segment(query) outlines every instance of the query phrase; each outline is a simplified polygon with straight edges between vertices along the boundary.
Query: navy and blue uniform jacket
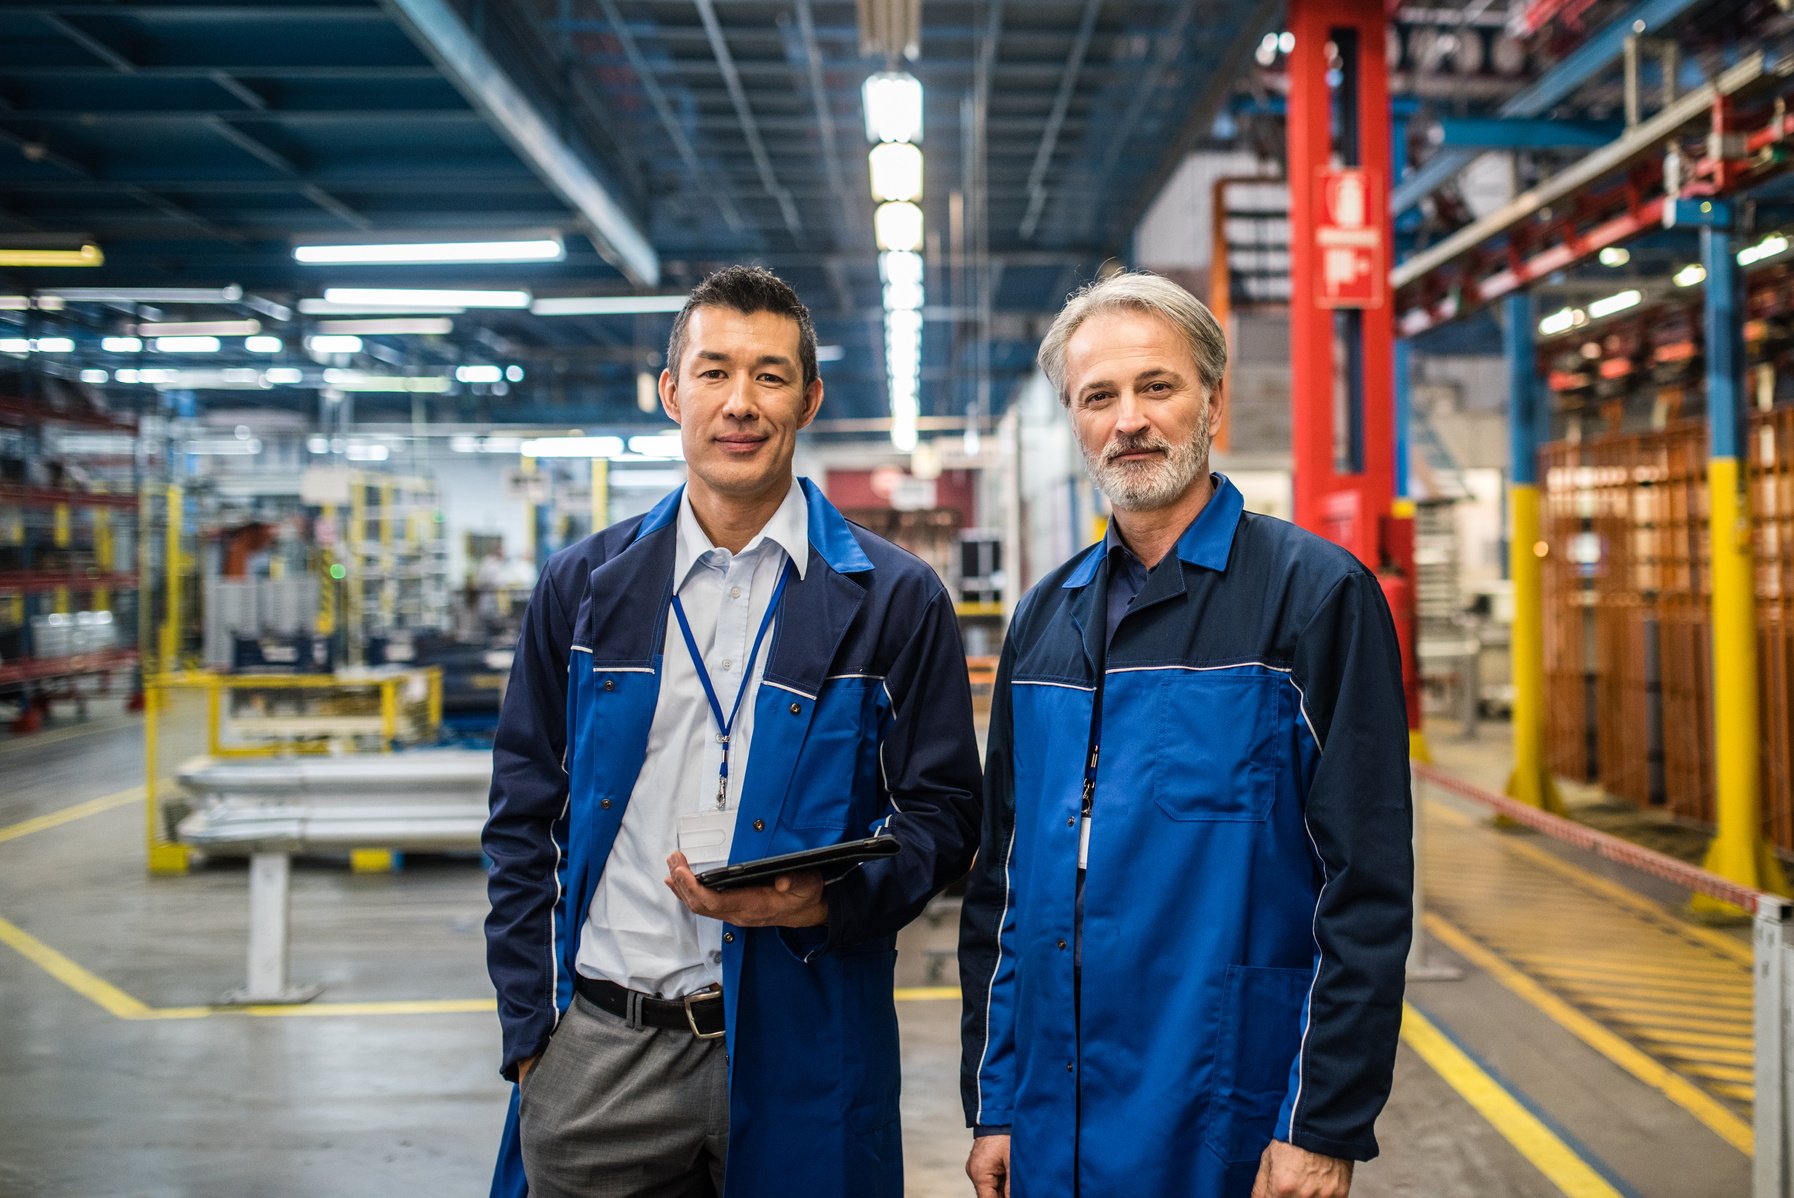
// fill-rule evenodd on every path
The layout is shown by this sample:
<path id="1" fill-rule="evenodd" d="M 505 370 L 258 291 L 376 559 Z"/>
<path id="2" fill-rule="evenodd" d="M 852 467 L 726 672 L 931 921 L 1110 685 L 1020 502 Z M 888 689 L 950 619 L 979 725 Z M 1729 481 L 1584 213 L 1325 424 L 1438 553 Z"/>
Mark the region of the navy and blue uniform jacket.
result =
<path id="1" fill-rule="evenodd" d="M 1079 819 L 1098 663 L 1104 660 L 1106 559 L 1097 545 L 1048 575 L 1028 594 L 1012 624 L 999 665 L 988 748 L 982 849 L 966 889 L 960 958 L 964 997 L 962 1091 L 969 1124 L 1011 1128 L 1014 1197 L 1127 1194 L 1244 1198 L 1272 1138 L 1335 1157 L 1368 1159 L 1377 1153 L 1372 1128 L 1390 1087 L 1411 925 L 1412 850 L 1406 720 L 1395 631 L 1377 579 L 1345 550 L 1275 518 L 1244 512 L 1239 491 L 1219 474 L 1214 495 L 1134 599 L 1107 648 L 1081 928 L 1077 914 Z"/>
<path id="2" fill-rule="evenodd" d="M 900 1196 L 899 1061 L 893 990 L 896 933 L 971 862 L 979 820 L 979 768 L 964 657 L 951 598 L 926 564 L 848 521 L 805 479 L 810 549 L 806 573 L 788 582 L 755 701 L 754 738 L 740 797 L 732 860 L 749 860 L 888 831 L 903 847 L 895 857 L 862 866 L 832 885 L 825 929 L 726 929 L 722 950 L 730 1084 L 730 1139 L 725 1180 L 730 1196 Z M 482 843 L 489 860 L 488 962 L 503 1032 L 502 1073 L 515 1080 L 517 1062 L 541 1052 L 570 1001 L 578 937 L 643 762 L 656 701 L 671 594 L 678 502 L 676 491 L 646 515 L 607 528 L 550 558 L 527 610 L 496 739 L 490 813 Z M 492 1192 L 524 1195 L 514 1091 Z"/>

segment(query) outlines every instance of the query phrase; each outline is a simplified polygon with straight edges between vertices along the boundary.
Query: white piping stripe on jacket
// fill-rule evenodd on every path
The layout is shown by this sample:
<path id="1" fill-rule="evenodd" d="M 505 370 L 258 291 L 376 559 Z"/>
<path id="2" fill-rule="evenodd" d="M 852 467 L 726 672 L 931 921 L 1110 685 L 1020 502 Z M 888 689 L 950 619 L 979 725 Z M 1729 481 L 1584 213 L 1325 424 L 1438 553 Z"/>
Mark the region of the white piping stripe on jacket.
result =
<path id="1" fill-rule="evenodd" d="M 1078 685 L 1065 683 L 1011 679 L 1011 686 L 1029 686 L 1052 687 L 1090 693 L 1094 693 L 1095 687 Z"/>
<path id="2" fill-rule="evenodd" d="M 600 672 L 613 673 L 631 673 L 656 674 L 655 670 L 650 667 L 625 667 L 593 664 L 591 672 L 596 673 Z"/>
<path id="3" fill-rule="evenodd" d="M 1316 945 L 1316 961 L 1314 973 L 1304 1005 L 1303 1031 L 1298 1050 L 1297 1066 L 1298 1084 L 1291 1106 L 1289 1133 L 1292 1142 L 1295 1135 L 1300 1103 L 1305 1085 L 1306 1050 L 1308 1038 L 1312 1025 L 1312 1004 L 1315 990 L 1325 960 L 1318 936 L 1318 912 L 1327 886 L 1331 879 L 1325 860 L 1313 836 L 1304 804 L 1303 825 L 1323 874 L 1323 885 L 1317 893 L 1314 910 L 1311 919 L 1311 935 Z M 1302 718 L 1316 744 L 1317 752 L 1324 753 L 1324 746 L 1307 712 L 1305 694 L 1291 674 L 1290 681 L 1297 691 Z"/>
<path id="4" fill-rule="evenodd" d="M 591 654 L 593 651 L 590 647 L 577 644 L 570 644 L 570 650 Z"/>
<path id="5" fill-rule="evenodd" d="M 762 677 L 760 685 L 774 687 L 813 701 L 817 700 L 817 696 L 791 686 L 785 685 Z"/>
<path id="6" fill-rule="evenodd" d="M 985 1014 L 986 1026 L 985 1040 L 975 1077 L 979 1101 L 973 1123 L 982 1123 L 984 1106 L 983 1079 L 984 1068 L 989 1053 L 991 1034 L 991 1010 L 994 999 L 995 976 L 1000 972 L 1003 953 L 1003 927 L 1006 920 L 1011 894 L 1011 868 L 1016 831 L 1016 824 L 1012 821 L 1011 837 L 1005 856 L 1004 876 L 1005 890 L 1004 902 L 996 928 L 997 952 L 987 990 L 986 1010 Z"/>

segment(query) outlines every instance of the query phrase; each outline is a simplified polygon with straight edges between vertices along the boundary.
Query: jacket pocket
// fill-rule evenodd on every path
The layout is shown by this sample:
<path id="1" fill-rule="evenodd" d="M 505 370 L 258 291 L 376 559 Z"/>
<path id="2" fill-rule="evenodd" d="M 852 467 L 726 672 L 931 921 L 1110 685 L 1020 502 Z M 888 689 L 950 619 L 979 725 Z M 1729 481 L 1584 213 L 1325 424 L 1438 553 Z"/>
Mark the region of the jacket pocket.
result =
<path id="1" fill-rule="evenodd" d="M 1302 1013 L 1313 978 L 1312 970 L 1230 965 L 1227 969 L 1216 1040 L 1214 1083 L 1206 1119 L 1208 1147 L 1229 1163 L 1257 1160 L 1271 1140 L 1289 1086 L 1292 1064 L 1300 1049 Z"/>
<path id="2" fill-rule="evenodd" d="M 792 829 L 822 829 L 866 835 L 857 830 L 878 817 L 873 808 L 879 788 L 879 680 L 856 678 L 825 682 L 809 730 L 796 766 L 782 821 Z"/>
<path id="3" fill-rule="evenodd" d="M 1199 671 L 1166 671 L 1160 694 L 1160 710 L 1168 723 L 1155 741 L 1153 791 L 1156 804 L 1173 820 L 1259 822 L 1267 819 L 1275 797 L 1278 772 L 1275 731 L 1286 682 L 1280 677 Z"/>

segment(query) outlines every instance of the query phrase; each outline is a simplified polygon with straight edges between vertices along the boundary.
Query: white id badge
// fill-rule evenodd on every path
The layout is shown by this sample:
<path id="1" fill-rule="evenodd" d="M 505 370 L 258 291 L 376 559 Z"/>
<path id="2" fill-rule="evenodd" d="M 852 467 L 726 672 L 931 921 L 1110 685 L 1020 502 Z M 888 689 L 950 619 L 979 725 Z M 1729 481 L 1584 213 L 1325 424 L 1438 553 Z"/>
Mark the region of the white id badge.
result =
<path id="1" fill-rule="evenodd" d="M 1087 869 L 1087 865 L 1091 825 L 1091 817 L 1087 815 L 1082 815 L 1080 822 L 1078 860 L 1078 868 L 1082 870 Z"/>
<path id="2" fill-rule="evenodd" d="M 695 872 L 701 872 L 704 867 L 726 864 L 729 858 L 737 812 L 733 808 L 680 816 L 678 827 L 678 848 L 685 856 Z"/>

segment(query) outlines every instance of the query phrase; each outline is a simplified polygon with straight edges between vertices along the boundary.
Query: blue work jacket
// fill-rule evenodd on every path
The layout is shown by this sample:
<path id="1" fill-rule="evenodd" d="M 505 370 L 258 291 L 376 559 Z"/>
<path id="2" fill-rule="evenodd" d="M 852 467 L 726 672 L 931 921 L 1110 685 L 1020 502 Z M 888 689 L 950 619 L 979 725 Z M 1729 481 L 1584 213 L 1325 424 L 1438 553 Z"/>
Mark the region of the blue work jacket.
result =
<path id="1" fill-rule="evenodd" d="M 896 932 L 969 865 L 978 828 L 979 769 L 966 667 L 951 598 L 925 563 L 844 519 L 807 479 L 809 563 L 787 586 L 755 700 L 754 737 L 741 789 L 732 860 L 749 860 L 888 831 L 903 846 L 896 856 L 860 867 L 831 885 L 827 926 L 813 929 L 724 929 L 723 958 L 731 1121 L 726 1183 L 730 1197 L 900 1195 L 899 1050 L 893 991 Z M 570 1001 L 578 937 L 644 760 L 657 694 L 670 603 L 679 491 L 646 514 L 598 533 L 550 558 L 527 610 L 495 743 L 491 809 L 482 844 L 490 861 L 487 955 L 503 1032 L 502 1073 L 514 1081 L 517 1063 L 541 1051 Z M 492 1193 L 525 1194 L 514 1090 Z"/>
<path id="2" fill-rule="evenodd" d="M 1371 1127 L 1390 1089 L 1411 923 L 1412 848 L 1406 721 L 1395 632 L 1378 581 L 1344 550 L 1272 517 L 1244 512 L 1239 491 L 1217 474 L 1213 497 L 1142 587 L 1105 647 L 1106 562 L 1098 545 L 1041 580 L 1017 611 L 999 664 L 989 743 L 982 847 L 962 914 L 963 1094 L 969 1124 L 1010 1127 L 1014 1197 L 1134 1194 L 1186 1198 L 1247 1198 L 1263 1151 L 1274 1137 L 1334 1157 L 1369 1159 L 1377 1151 Z M 1078 840 L 1092 711 L 1105 650 L 1088 860 L 1078 915 Z"/>

